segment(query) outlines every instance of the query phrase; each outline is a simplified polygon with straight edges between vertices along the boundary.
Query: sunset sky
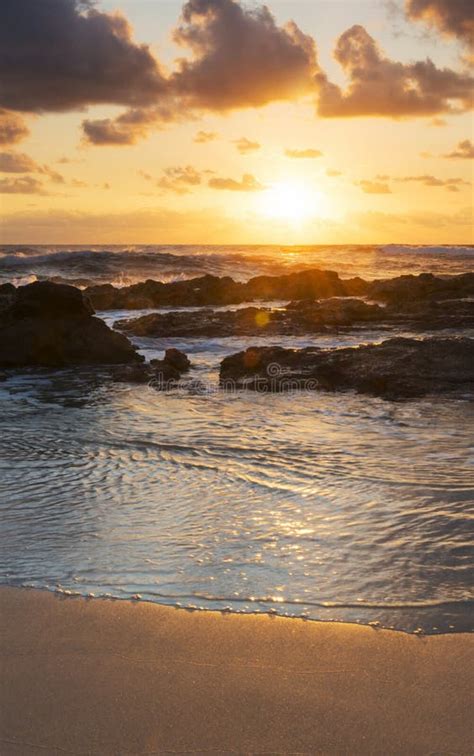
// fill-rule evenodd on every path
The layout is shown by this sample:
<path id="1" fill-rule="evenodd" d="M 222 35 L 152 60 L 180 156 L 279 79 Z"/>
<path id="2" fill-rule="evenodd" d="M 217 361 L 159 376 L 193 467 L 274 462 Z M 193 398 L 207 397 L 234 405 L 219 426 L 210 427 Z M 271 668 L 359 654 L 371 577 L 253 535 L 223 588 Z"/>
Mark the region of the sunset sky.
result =
<path id="1" fill-rule="evenodd" d="M 325 0 L 271 0 L 268 6 L 225 0 L 108 0 L 92 3 L 69 0 L 2 0 L 0 6 L 0 243 L 217 243 L 472 243 L 473 124 L 472 119 L 472 12 L 466 0 Z"/>

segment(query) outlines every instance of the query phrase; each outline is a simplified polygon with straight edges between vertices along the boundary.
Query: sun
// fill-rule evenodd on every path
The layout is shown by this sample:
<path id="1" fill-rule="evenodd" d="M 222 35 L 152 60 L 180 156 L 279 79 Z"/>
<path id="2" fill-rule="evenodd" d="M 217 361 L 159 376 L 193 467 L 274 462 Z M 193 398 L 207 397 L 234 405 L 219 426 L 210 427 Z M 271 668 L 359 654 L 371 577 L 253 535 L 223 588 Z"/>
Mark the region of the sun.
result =
<path id="1" fill-rule="evenodd" d="M 284 181 L 273 184 L 261 194 L 259 208 L 260 213 L 268 218 L 281 220 L 293 223 L 300 223 L 318 213 L 320 202 L 320 192 L 314 192 L 302 183 L 289 181 Z"/>

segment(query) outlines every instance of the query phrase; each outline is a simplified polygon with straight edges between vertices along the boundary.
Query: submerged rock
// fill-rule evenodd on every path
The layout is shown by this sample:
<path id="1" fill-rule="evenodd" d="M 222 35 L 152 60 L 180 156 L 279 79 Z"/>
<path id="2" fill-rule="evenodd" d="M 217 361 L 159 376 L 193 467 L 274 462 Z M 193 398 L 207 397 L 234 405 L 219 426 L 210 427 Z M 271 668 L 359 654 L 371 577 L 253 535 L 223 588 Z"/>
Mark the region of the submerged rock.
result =
<path id="1" fill-rule="evenodd" d="M 60 366 L 80 364 L 113 364 L 137 362 L 143 360 L 126 337 L 113 331 L 100 319 L 93 317 L 94 311 L 89 300 L 82 295 L 81 291 L 70 286 L 45 282 L 37 282 L 16 289 L 14 298 L 0 314 L 0 366 L 5 367 L 44 366 Z"/>
<path id="2" fill-rule="evenodd" d="M 351 348 L 333 349 L 309 348 L 297 350 L 274 347 L 252 348 L 225 358 L 220 366 L 220 384 L 226 388 L 244 388 L 263 392 L 299 389 L 336 391 L 352 389 L 358 392 L 389 398 L 404 398 L 422 396 L 426 394 L 456 391 L 474 391 L 474 339 L 465 338 L 453 339 L 442 339 L 434 338 L 422 340 L 402 338 L 394 338 L 381 343 Z"/>

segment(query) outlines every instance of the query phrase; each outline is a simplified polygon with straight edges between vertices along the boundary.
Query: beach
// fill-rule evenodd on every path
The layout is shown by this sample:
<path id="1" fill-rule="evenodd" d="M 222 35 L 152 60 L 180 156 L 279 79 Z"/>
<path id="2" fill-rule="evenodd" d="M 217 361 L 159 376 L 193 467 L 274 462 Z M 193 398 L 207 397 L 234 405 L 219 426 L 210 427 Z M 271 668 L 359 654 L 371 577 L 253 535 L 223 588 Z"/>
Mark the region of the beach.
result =
<path id="1" fill-rule="evenodd" d="M 61 597 L 48 592 L 3 587 L 0 591 L 1 658 L 0 749 L 3 756 L 78 754 L 101 756 L 124 754 L 181 753 L 458 754 L 472 753 L 472 669 L 473 635 L 459 634 L 426 637 L 348 624 L 305 621 L 272 616 L 254 616 L 178 609 L 141 602 Z"/>

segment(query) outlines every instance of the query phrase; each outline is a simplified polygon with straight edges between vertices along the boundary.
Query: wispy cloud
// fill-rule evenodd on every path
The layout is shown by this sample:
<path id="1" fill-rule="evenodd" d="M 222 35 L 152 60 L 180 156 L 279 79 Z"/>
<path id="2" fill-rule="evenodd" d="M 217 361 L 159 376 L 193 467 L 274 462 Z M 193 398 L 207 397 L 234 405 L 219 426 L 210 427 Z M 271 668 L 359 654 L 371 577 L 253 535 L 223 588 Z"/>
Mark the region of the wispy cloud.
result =
<path id="1" fill-rule="evenodd" d="M 211 178 L 208 183 L 209 187 L 219 190 L 226 190 L 240 192 L 252 192 L 264 190 L 266 187 L 259 182 L 252 174 L 244 174 L 241 181 L 230 178 L 218 178 L 220 177 Z"/>
<path id="2" fill-rule="evenodd" d="M 257 151 L 261 149 L 261 144 L 256 141 L 252 141 L 245 137 L 239 139 L 234 141 L 236 148 L 241 154 L 248 154 Z"/>
<path id="3" fill-rule="evenodd" d="M 313 159 L 321 157 L 323 154 L 320 150 L 308 148 L 309 149 L 286 149 L 285 152 L 286 157 L 294 159 Z"/>

